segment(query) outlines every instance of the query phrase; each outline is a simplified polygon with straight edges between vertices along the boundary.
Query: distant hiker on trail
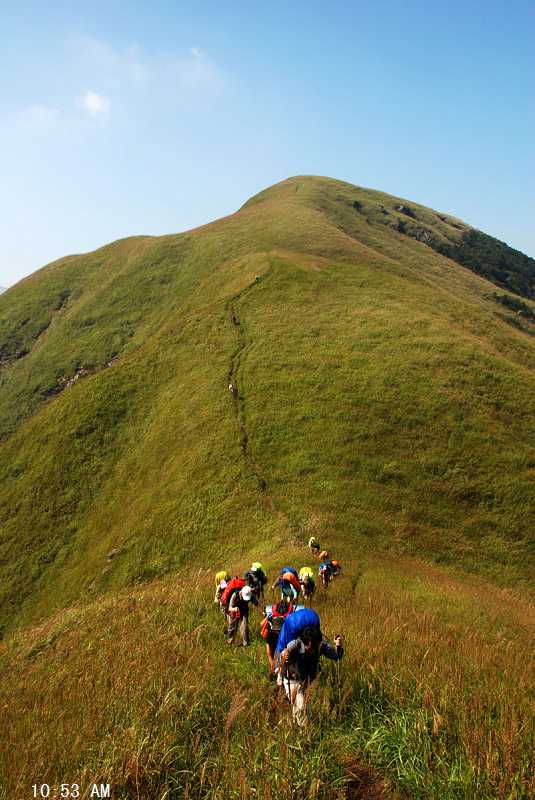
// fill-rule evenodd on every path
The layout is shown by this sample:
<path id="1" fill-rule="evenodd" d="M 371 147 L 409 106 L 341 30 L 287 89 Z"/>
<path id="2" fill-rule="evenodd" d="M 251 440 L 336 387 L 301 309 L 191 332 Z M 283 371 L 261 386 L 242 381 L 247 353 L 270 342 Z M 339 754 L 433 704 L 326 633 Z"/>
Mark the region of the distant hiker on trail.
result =
<path id="1" fill-rule="evenodd" d="M 279 586 L 279 582 L 282 577 L 285 573 L 292 573 L 298 579 L 298 573 L 296 569 L 292 567 L 288 566 L 283 566 L 279 572 L 279 576 L 276 582 L 271 586 L 271 590 L 273 591 Z"/>
<path id="2" fill-rule="evenodd" d="M 285 577 L 280 577 L 273 588 L 279 588 L 281 595 L 281 600 L 290 602 L 295 603 L 297 599 L 299 592 L 296 588 L 291 581 L 290 581 Z M 285 573 L 286 576 L 290 573 Z"/>
<path id="3" fill-rule="evenodd" d="M 330 561 L 331 567 L 332 577 L 336 577 L 337 576 L 341 573 L 342 569 L 341 564 L 338 560 L 332 560 Z"/>
<path id="4" fill-rule="evenodd" d="M 320 552 L 320 545 L 317 541 L 314 536 L 311 536 L 308 543 L 308 546 L 310 550 L 312 555 L 318 557 Z"/>
<path id="5" fill-rule="evenodd" d="M 232 394 L 233 398 L 236 398 L 238 394 L 238 391 L 236 386 L 231 382 L 230 382 L 228 387 L 231 394 Z"/>
<path id="6" fill-rule="evenodd" d="M 299 573 L 299 580 L 301 585 L 301 589 L 304 599 L 310 599 L 314 593 L 316 588 L 314 573 L 311 567 L 302 567 Z"/>
<path id="7" fill-rule="evenodd" d="M 320 657 L 324 656 L 338 662 L 343 656 L 342 638 L 338 635 L 334 638 L 334 648 L 321 633 L 319 615 L 312 609 L 302 609 L 293 613 L 287 617 L 280 633 L 276 649 L 280 666 L 277 682 L 284 687 L 286 694 L 292 705 L 293 718 L 301 728 L 307 723 L 306 706 L 309 687 L 318 674 Z"/>
<path id="8" fill-rule="evenodd" d="M 333 576 L 333 570 L 331 560 L 322 561 L 319 566 L 318 574 L 324 588 L 327 589 L 328 586 Z"/>
<path id="9" fill-rule="evenodd" d="M 267 577 L 262 564 L 259 562 L 253 562 L 249 570 L 244 574 L 244 578 L 247 583 L 253 590 L 253 592 L 257 600 L 264 596 L 264 587 L 267 582 Z"/>
<path id="10" fill-rule="evenodd" d="M 266 648 L 270 671 L 270 679 L 274 679 L 276 671 L 275 651 L 281 629 L 287 616 L 294 611 L 294 606 L 290 603 L 282 600 L 276 604 L 266 606 L 264 619 L 262 621 L 260 631 L 262 637 L 266 642 Z"/>
<path id="11" fill-rule="evenodd" d="M 295 603 L 301 590 L 301 585 L 299 581 L 297 570 L 291 567 L 286 566 L 281 569 L 279 577 L 276 583 L 272 586 L 272 590 L 277 588 L 280 589 L 281 595 L 281 600 L 287 600 L 290 602 Z"/>
<path id="12" fill-rule="evenodd" d="M 232 646 L 235 634 L 239 626 L 243 646 L 249 646 L 249 626 L 248 621 L 249 607 L 249 603 L 253 601 L 253 592 L 250 586 L 244 585 L 242 588 L 234 590 L 230 597 L 227 616 L 228 625 L 227 634 L 227 644 Z"/>
<path id="13" fill-rule="evenodd" d="M 215 590 L 214 603 L 219 605 L 221 602 L 221 597 L 227 585 L 230 580 L 230 575 L 225 569 L 216 573 L 215 578 L 216 592 Z M 225 614 L 225 609 L 220 605 L 223 614 Z"/>

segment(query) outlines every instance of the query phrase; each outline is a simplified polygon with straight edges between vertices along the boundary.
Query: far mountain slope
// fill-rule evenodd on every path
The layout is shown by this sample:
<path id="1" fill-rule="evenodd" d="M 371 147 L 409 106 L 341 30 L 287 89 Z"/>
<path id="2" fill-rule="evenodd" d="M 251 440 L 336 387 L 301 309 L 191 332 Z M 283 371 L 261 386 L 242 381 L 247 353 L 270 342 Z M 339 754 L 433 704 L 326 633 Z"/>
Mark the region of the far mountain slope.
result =
<path id="1" fill-rule="evenodd" d="M 307 538 L 312 530 L 354 556 L 369 548 L 405 552 L 479 571 L 502 583 L 527 584 L 533 575 L 532 514 L 534 496 L 535 350 L 532 303 L 501 289 L 439 252 L 410 226 L 428 230 L 445 246 L 469 230 L 464 224 L 411 203 L 329 179 L 296 177 L 259 194 L 234 215 L 185 234 L 165 237 L 137 237 L 50 265 L 12 289 L 0 302 L 1 403 L 0 492 L 2 618 L 6 626 L 48 614 L 56 605 L 158 575 L 274 550 L 282 540 Z M 229 380 L 238 384 L 237 401 L 227 392 Z"/>

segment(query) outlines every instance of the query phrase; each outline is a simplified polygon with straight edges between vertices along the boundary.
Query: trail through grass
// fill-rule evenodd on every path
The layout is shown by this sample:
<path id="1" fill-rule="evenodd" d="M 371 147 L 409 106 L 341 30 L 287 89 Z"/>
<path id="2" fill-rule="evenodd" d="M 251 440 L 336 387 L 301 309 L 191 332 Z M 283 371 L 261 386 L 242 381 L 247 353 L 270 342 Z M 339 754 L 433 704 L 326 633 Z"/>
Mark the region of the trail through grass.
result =
<path id="1" fill-rule="evenodd" d="M 535 338 L 501 318 L 509 307 L 495 300 L 495 286 L 385 222 L 403 215 L 398 199 L 321 178 L 294 178 L 264 192 L 236 214 L 185 234 L 163 237 L 136 237 L 49 266 L 0 297 L 0 635 L 75 602 L 181 570 L 186 561 L 199 567 L 222 556 L 230 562 L 240 558 L 256 543 L 265 548 L 323 531 L 347 552 L 394 552 L 422 557 L 483 575 L 498 584 L 532 590 L 534 571 L 532 543 L 535 451 L 529 436 L 535 420 Z M 447 242 L 459 232 L 456 220 L 411 203 L 419 223 Z M 227 390 L 232 375 L 239 388 L 236 406 Z"/>
<path id="2" fill-rule="evenodd" d="M 7 678 L 1 688 L 0 721 L 6 734 L 0 758 L 5 800 L 22 796 L 34 782 L 75 781 L 85 786 L 94 781 L 112 782 L 116 799 L 159 800 L 170 798 L 274 797 L 309 798 L 381 796 L 402 798 L 529 798 L 534 790 L 532 762 L 534 728 L 533 666 L 525 656 L 534 631 L 533 609 L 488 596 L 488 584 L 464 587 L 461 580 L 412 562 L 372 561 L 347 565 L 345 575 L 315 601 L 327 635 L 343 632 L 347 654 L 339 668 L 327 661 L 311 695 L 311 723 L 303 734 L 292 726 L 290 710 L 269 682 L 263 642 L 255 638 L 250 649 L 228 649 L 224 643 L 223 619 L 211 603 L 212 574 L 200 573 L 193 584 L 167 580 L 102 600 L 90 607 L 71 609 L 39 628 L 19 633 L 0 650 L 0 665 Z M 281 550 L 280 561 L 308 562 L 305 550 Z"/>

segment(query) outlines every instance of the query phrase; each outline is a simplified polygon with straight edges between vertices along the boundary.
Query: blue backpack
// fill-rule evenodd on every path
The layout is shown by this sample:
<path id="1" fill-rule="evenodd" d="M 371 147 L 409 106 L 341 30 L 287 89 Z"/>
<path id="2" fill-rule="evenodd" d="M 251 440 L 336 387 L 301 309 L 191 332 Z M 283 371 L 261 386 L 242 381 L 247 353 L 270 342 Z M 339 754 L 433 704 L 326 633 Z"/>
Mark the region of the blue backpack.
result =
<path id="1" fill-rule="evenodd" d="M 308 608 L 301 608 L 288 615 L 285 620 L 280 633 L 276 648 L 276 653 L 282 652 L 290 641 L 294 639 L 308 626 L 320 627 L 320 621 L 319 616 L 315 610 Z"/>
<path id="2" fill-rule="evenodd" d="M 292 567 L 288 566 L 284 566 L 281 570 L 279 574 L 282 576 L 284 573 L 289 572 L 295 575 L 296 578 L 299 578 L 299 575 L 296 569 Z"/>

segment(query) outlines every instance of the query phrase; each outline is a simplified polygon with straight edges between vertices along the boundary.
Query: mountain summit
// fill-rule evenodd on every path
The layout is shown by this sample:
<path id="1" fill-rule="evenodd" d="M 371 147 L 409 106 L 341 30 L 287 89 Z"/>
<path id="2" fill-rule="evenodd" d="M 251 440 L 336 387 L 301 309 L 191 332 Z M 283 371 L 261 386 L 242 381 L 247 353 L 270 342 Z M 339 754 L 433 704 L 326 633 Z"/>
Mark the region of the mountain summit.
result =
<path id="1" fill-rule="evenodd" d="M 68 256 L 36 272 L 0 298 L 0 618 L 5 628 L 36 619 L 67 603 L 152 577 L 272 548 L 278 542 L 305 539 L 312 530 L 328 530 L 331 539 L 357 554 L 371 549 L 412 554 L 475 571 L 503 584 L 526 584 L 533 575 L 531 537 L 535 449 L 526 434 L 535 422 L 535 261 L 458 220 L 409 201 L 327 178 L 297 176 L 260 192 L 234 214 L 183 234 L 123 239 L 86 255 Z"/>

